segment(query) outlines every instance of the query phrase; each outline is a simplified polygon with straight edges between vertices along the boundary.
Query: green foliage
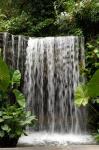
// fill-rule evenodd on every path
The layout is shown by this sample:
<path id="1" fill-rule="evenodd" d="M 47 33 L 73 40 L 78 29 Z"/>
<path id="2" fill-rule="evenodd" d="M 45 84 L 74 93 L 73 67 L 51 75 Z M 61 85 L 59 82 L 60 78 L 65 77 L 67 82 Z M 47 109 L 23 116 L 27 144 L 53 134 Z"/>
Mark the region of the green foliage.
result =
<path id="1" fill-rule="evenodd" d="M 88 90 L 86 86 L 84 85 L 79 85 L 76 90 L 75 95 L 75 103 L 79 108 L 81 105 L 86 106 L 86 104 L 88 104 L 89 97 L 88 92 Z"/>
<path id="2" fill-rule="evenodd" d="M 80 107 L 82 106 L 86 106 L 88 103 L 91 108 L 91 111 L 88 118 L 91 118 L 90 125 L 91 123 L 93 127 L 95 124 L 94 131 L 97 132 L 94 136 L 95 139 L 98 143 L 99 141 L 99 129 L 98 131 L 98 132 L 96 131 L 98 127 L 98 130 L 99 128 L 99 114 L 98 110 L 99 106 L 98 108 L 99 104 L 99 68 L 94 74 L 89 82 L 84 85 L 79 85 L 76 90 L 75 93 L 75 102 L 76 106 Z M 94 104 L 93 105 L 93 106 L 90 105 Z M 95 108 L 94 106 L 95 104 Z"/>
<path id="3" fill-rule="evenodd" d="M 78 86 L 78 87 L 75 92 L 75 104 L 80 107 L 82 104 L 84 106 L 88 104 L 89 100 L 95 100 L 93 101 L 98 102 L 99 100 L 98 98 L 99 94 L 99 70 L 97 70 L 91 79 L 87 84 Z"/>
<path id="4" fill-rule="evenodd" d="M 59 36 L 60 35 L 71 35 L 71 34 L 80 36 L 81 35 L 89 36 L 94 34 L 94 35 L 99 32 L 98 23 L 99 25 L 99 4 L 97 0 L 82 0 L 78 1 L 72 0 L 51 0 L 47 1 L 43 0 L 33 0 L 35 1 L 29 0 L 20 0 L 22 1 L 17 0 L 17 2 L 14 0 L 8 0 L 6 3 L 5 0 L 1 0 L 0 3 L 0 10 L 1 8 L 0 17 L 0 31 L 6 31 L 15 34 L 21 34 L 33 36 L 42 36 L 57 35 L 57 31 Z"/>
<path id="5" fill-rule="evenodd" d="M 17 0 L 17 2 L 13 0 L 8 0 L 7 2 L 1 0 L 0 3 L 1 13 L 0 13 L 2 17 L 1 16 L 0 23 L 0 30 L 1 32 L 5 32 L 5 31 L 9 32 L 13 34 L 20 34 L 34 36 L 42 36 L 50 34 L 54 34 L 56 30 L 54 23 L 55 16 L 54 9 L 54 4 L 53 6 L 54 0 L 45 1 L 41 0 L 31 1 L 33 0 L 20 0 L 22 1 Z M 6 3 L 6 6 L 5 4 Z"/>
<path id="6" fill-rule="evenodd" d="M 18 138 L 23 134 L 25 134 L 25 128 L 26 126 L 31 124 L 33 125 L 35 120 L 36 120 L 34 116 L 33 117 L 29 111 L 25 111 L 25 97 L 18 89 L 19 85 L 20 87 L 21 74 L 19 70 L 15 70 L 11 75 L 10 72 L 5 62 L 0 57 L 0 140 L 4 137 L 14 138 Z M 4 81 L 7 80 L 6 82 Z"/>
<path id="7" fill-rule="evenodd" d="M 76 10 L 76 14 L 79 15 L 79 19 L 87 21 L 85 20 L 87 20 L 91 22 L 95 22 L 94 23 L 99 21 L 99 14 L 98 16 L 99 12 L 99 2 L 96 0 L 91 0 L 85 1 L 86 0 L 79 2 L 77 6 L 77 4 L 75 5 L 79 8 Z"/>
<path id="8" fill-rule="evenodd" d="M 46 19 L 43 21 L 38 22 L 38 24 L 35 24 L 37 25 L 31 27 L 30 29 L 30 33 L 31 33 L 36 36 L 42 36 L 44 34 L 44 36 L 48 36 L 48 34 L 53 35 L 55 30 L 56 30 L 55 27 L 54 23 L 54 19 L 50 18 L 47 19 Z M 49 31 L 48 29 L 49 27 Z M 46 33 L 44 33 L 44 32 L 45 32 Z"/>
<path id="9" fill-rule="evenodd" d="M 15 95 L 17 102 L 21 107 L 25 108 L 26 104 L 25 106 L 25 97 L 19 90 L 15 89 L 14 88 L 13 92 Z"/>
<path id="10" fill-rule="evenodd" d="M 30 112 L 27 113 L 21 106 L 20 108 L 15 105 L 12 106 L 10 105 L 7 106 L 1 109 L 0 114 L 0 134 L 1 132 L 0 136 L 1 138 L 5 136 L 6 135 L 7 135 L 11 138 L 14 138 L 19 137 L 23 134 L 25 134 L 25 128 L 27 125 L 31 125 L 32 122 L 34 125 L 34 121 L 36 120 L 34 116 L 33 115 L 32 117 Z"/>
<path id="11" fill-rule="evenodd" d="M 98 144 L 99 142 L 99 129 L 98 132 L 94 134 L 94 137 Z"/>
<path id="12" fill-rule="evenodd" d="M 7 90 L 10 80 L 9 70 L 8 67 L 2 59 L 0 56 L 0 89 L 4 91 Z"/>
<path id="13" fill-rule="evenodd" d="M 56 0 L 55 6 L 55 10 L 57 17 L 58 22 L 57 22 L 59 26 L 59 30 L 61 27 L 61 32 L 69 34 L 74 34 L 75 36 L 75 30 L 78 28 L 82 32 L 80 32 L 81 34 L 78 33 L 78 35 L 82 35 L 89 36 L 94 34 L 99 33 L 99 27 L 98 29 L 99 19 L 99 4 L 97 0 L 82 0 L 78 1 L 72 0 Z M 70 32 L 73 31 L 74 31 L 74 32 Z M 77 36 L 77 33 L 76 34 Z"/>
<path id="14" fill-rule="evenodd" d="M 21 75 L 20 71 L 19 70 L 15 70 L 12 76 L 11 83 L 12 87 L 15 83 L 18 87 L 20 85 Z"/>
<path id="15" fill-rule="evenodd" d="M 10 72 L 7 65 L 6 64 L 2 59 L 1 57 L 0 60 L 0 91 L 1 99 L 2 101 L 5 96 L 7 101 L 9 100 L 10 101 L 12 100 L 10 96 L 9 97 L 10 93 L 11 93 L 15 95 L 15 98 L 17 102 L 21 107 L 25 107 L 25 98 L 23 94 L 19 91 L 16 89 L 20 86 L 21 74 L 19 70 L 14 71 L 12 76 L 10 76 Z"/>
<path id="16" fill-rule="evenodd" d="M 98 97 L 99 95 L 99 68 L 95 73 L 92 78 L 88 83 L 87 85 L 88 89 L 88 95 L 93 98 Z"/>
<path id="17" fill-rule="evenodd" d="M 86 52 L 85 56 L 86 54 L 85 60 L 86 58 L 86 68 L 85 72 L 88 80 L 91 79 L 92 75 L 94 74 L 97 69 L 99 69 L 99 37 L 96 38 L 96 39 L 89 41 L 86 45 L 86 49 L 85 54 Z"/>
<path id="18" fill-rule="evenodd" d="M 12 16 L 9 20 L 7 17 L 0 19 L 0 31 L 3 32 L 7 31 L 8 32 L 15 34 L 21 34 L 19 33 L 24 34 L 28 34 L 26 33 L 30 31 L 28 31 L 31 27 L 31 22 L 29 22 L 29 16 L 24 12 L 21 13 L 21 14 L 17 16 Z"/>
<path id="19" fill-rule="evenodd" d="M 82 0 L 78 1 L 72 0 L 51 0 L 47 1 L 43 0 L 33 0 L 35 1 L 29 0 L 20 0 L 22 1 L 16 0 L 18 1 L 12 0 L 8 0 L 6 3 L 6 0 L 1 0 L 0 3 L 0 10 L 1 8 L 0 15 L 0 31 L 6 31 L 15 34 L 21 34 L 33 36 L 42 36 L 57 35 L 57 31 L 59 36 L 60 35 L 71 35 L 71 34 L 80 36 L 81 35 L 85 35 L 86 37 L 91 35 L 92 36 L 99 32 L 98 23 L 99 25 L 99 4 L 98 0 Z"/>

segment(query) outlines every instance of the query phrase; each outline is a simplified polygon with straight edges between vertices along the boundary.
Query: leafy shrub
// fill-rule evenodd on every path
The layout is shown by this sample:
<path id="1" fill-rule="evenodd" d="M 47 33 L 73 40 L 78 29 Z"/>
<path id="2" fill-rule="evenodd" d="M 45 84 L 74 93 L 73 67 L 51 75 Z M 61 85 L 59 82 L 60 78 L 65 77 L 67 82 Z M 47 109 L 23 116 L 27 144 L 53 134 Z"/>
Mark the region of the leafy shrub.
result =
<path id="1" fill-rule="evenodd" d="M 56 0 L 55 6 L 55 10 L 57 17 L 56 22 L 57 22 L 59 26 L 59 29 L 61 29 L 61 32 L 69 34 L 74 34 L 75 36 L 75 31 L 77 28 L 80 29 L 80 32 L 78 32 L 78 35 L 82 35 L 86 36 L 86 37 L 91 35 L 92 36 L 99 32 L 98 23 L 99 25 L 99 4 L 97 0 L 83 0 L 79 1 L 69 0 L 60 0 L 62 1 Z M 77 31 L 76 34 L 77 36 Z M 58 22 L 57 21 L 58 19 Z M 67 32 L 64 32 L 65 31 Z"/>
<path id="2" fill-rule="evenodd" d="M 0 146 L 5 146 L 6 144 L 4 140 L 7 138 L 8 146 L 9 144 L 9 139 L 13 139 L 13 138 L 17 139 L 23 134 L 25 134 L 25 129 L 27 125 L 31 125 L 32 123 L 32 127 L 34 125 L 35 117 L 31 115 L 31 112 L 25 110 L 26 104 L 25 100 L 25 96 L 18 90 L 18 88 L 20 85 L 21 75 L 19 70 L 15 70 L 11 75 L 7 65 L 6 64 L 2 59 L 0 56 L 0 144 L 1 144 Z"/>
<path id="3" fill-rule="evenodd" d="M 88 118 L 88 125 L 90 122 L 91 126 L 89 125 L 94 132 L 97 132 L 93 135 L 97 142 L 99 142 L 99 69 L 98 69 L 94 74 L 91 79 L 90 81 L 83 85 L 79 85 L 76 90 L 75 93 L 75 104 L 79 107 L 88 105 L 91 109 L 90 110 L 89 116 Z M 92 126 L 96 125 L 95 126 L 95 127 Z M 90 120 L 91 118 L 91 121 L 89 121 Z M 95 108 L 94 106 L 95 104 Z M 96 107 L 97 105 L 98 107 Z"/>
<path id="4" fill-rule="evenodd" d="M 27 135 L 26 134 L 26 126 L 29 125 L 34 124 L 35 118 L 34 116 L 31 116 L 31 112 L 28 111 L 26 114 L 25 110 L 21 107 L 19 108 L 18 106 L 14 105 L 10 106 L 12 105 L 7 105 L 9 106 L 3 107 L 2 108 L 0 111 L 0 138 L 1 138 L 5 136 L 9 136 L 11 138 L 15 138 L 19 137 L 23 134 Z"/>
<path id="5" fill-rule="evenodd" d="M 99 68 L 94 74 L 90 81 L 88 82 L 84 85 L 79 85 L 76 90 L 75 95 L 75 104 L 78 106 L 82 106 L 80 105 L 86 106 L 88 104 L 89 100 L 92 100 L 93 102 L 93 98 L 98 104 L 99 100 L 98 98 L 99 94 Z"/>
<path id="6" fill-rule="evenodd" d="M 29 22 L 29 16 L 24 12 L 21 13 L 23 14 L 13 17 L 12 16 L 9 20 L 5 15 L 5 18 L 0 19 L 0 31 L 5 32 L 5 31 L 8 32 L 15 34 L 20 34 L 20 33 L 25 35 L 25 33 L 26 35 L 28 31 L 31 27 L 31 22 Z"/>
<path id="7" fill-rule="evenodd" d="M 86 58 L 86 70 L 85 68 L 86 75 L 88 80 L 91 79 L 92 75 L 94 74 L 97 69 L 99 69 L 99 37 L 95 38 L 97 39 L 91 41 L 86 44 L 86 49 L 85 54 L 86 52 L 85 56 L 86 54 L 85 60 Z"/>

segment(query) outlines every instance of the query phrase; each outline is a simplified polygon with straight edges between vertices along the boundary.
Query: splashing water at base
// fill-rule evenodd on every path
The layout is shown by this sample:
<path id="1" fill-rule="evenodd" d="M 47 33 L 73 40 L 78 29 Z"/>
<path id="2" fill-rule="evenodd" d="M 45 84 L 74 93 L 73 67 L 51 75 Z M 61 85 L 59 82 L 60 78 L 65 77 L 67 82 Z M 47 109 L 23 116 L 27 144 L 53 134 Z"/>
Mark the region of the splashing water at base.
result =
<path id="1" fill-rule="evenodd" d="M 19 145 L 28 145 L 26 146 L 31 145 L 31 146 L 34 145 L 56 145 L 56 146 L 60 145 L 64 146 L 70 144 L 90 144 L 95 143 L 92 137 L 93 136 L 87 135 L 80 134 L 82 135 L 72 134 L 73 133 L 69 134 L 55 133 L 39 132 L 36 132 L 28 134 L 28 136 L 22 136 L 19 141 Z"/>

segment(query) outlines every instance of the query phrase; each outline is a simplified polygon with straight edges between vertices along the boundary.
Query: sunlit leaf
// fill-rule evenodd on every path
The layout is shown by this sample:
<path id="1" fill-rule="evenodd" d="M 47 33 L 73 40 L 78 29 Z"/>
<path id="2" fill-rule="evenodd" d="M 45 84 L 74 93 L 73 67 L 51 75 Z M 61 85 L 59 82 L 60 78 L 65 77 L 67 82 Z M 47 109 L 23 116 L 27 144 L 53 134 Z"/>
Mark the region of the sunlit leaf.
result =
<path id="1" fill-rule="evenodd" d="M 20 85 L 21 75 L 20 71 L 19 70 L 15 70 L 12 77 L 12 85 L 15 84 L 19 86 Z"/>
<path id="2" fill-rule="evenodd" d="M 3 124 L 5 125 L 1 126 L 2 130 L 7 131 L 9 130 L 9 126 L 7 124 Z"/>
<path id="3" fill-rule="evenodd" d="M 87 91 L 87 87 L 83 85 L 79 85 L 76 90 L 75 93 L 75 103 L 79 108 L 82 104 L 84 107 L 87 103 L 88 104 L 89 97 Z"/>
<path id="4" fill-rule="evenodd" d="M 19 90 L 15 89 L 16 90 L 13 90 L 14 95 L 15 93 L 16 99 L 18 103 L 21 107 L 25 107 L 26 105 L 25 101 L 25 97 Z"/>
<path id="5" fill-rule="evenodd" d="M 0 123 L 4 121 L 4 119 L 2 118 L 0 118 Z"/>

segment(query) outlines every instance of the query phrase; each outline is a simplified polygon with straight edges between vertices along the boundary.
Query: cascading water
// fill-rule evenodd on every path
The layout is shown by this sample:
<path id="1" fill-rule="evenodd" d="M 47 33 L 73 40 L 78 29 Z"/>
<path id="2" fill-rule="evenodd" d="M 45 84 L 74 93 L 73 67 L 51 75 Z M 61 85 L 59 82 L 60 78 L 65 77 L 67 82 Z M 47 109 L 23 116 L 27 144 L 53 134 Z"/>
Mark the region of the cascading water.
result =
<path id="1" fill-rule="evenodd" d="M 56 142 L 61 141 L 64 143 L 68 141 L 70 142 L 77 141 L 81 142 L 80 138 L 81 134 L 86 131 L 86 120 L 85 116 L 86 114 L 84 109 L 79 109 L 75 107 L 74 102 L 74 91 L 82 78 L 80 75 L 80 71 L 79 66 L 80 63 L 84 64 L 84 42 L 83 38 L 76 37 L 72 36 L 56 37 L 32 38 L 21 36 L 16 36 L 5 33 L 0 35 L 0 45 L 3 50 L 3 57 L 10 66 L 12 68 L 19 69 L 24 77 L 24 92 L 26 96 L 27 100 L 27 109 L 31 111 L 35 115 L 36 115 L 38 119 L 36 129 L 37 133 L 33 133 L 34 136 L 30 136 L 29 141 L 26 138 L 25 142 L 28 143 L 31 141 L 31 144 L 39 143 L 39 142 L 48 140 L 52 142 Z M 78 138 L 70 134 L 79 134 Z M 85 140 L 85 137 L 82 137 L 82 143 Z M 61 137 L 58 138 L 59 132 Z M 20 142 L 24 143 L 21 138 Z"/>
<path id="2" fill-rule="evenodd" d="M 73 102 L 74 96 L 74 91 L 76 88 L 79 82 L 80 77 L 79 72 L 79 64 L 81 60 L 79 58 L 79 54 L 80 42 L 78 37 L 74 37 L 73 36 L 69 37 L 59 37 L 33 38 L 29 38 L 27 50 L 26 48 L 26 60 L 25 81 L 24 90 L 27 96 L 27 103 L 28 109 L 30 109 L 37 116 L 39 124 L 38 127 L 40 131 L 42 130 L 46 130 L 52 132 L 57 131 L 61 132 L 74 133 L 80 133 L 83 127 L 84 128 L 85 128 L 85 124 L 84 117 L 82 111 L 75 107 Z"/>

